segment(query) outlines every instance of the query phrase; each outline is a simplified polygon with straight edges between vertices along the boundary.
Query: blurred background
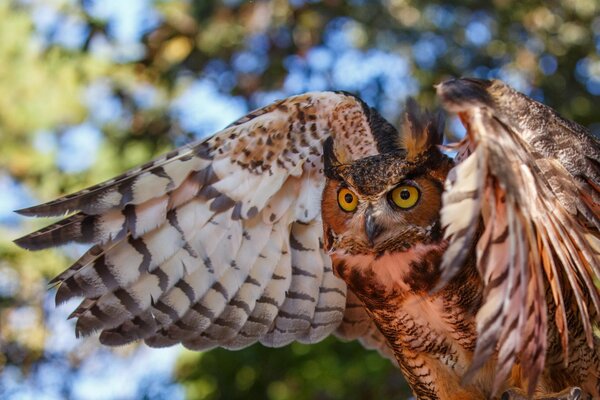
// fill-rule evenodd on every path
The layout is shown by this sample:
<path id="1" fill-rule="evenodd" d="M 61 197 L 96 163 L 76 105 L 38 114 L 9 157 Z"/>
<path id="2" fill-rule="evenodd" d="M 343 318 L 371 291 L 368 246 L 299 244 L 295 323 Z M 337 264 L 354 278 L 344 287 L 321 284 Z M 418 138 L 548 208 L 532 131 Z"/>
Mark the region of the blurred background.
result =
<path id="1" fill-rule="evenodd" d="M 406 97 L 414 96 L 427 105 L 435 105 L 433 84 L 450 77 L 467 76 L 503 79 L 525 93 L 558 109 L 562 114 L 600 132 L 600 4 L 598 0 L 542 1 L 496 0 L 492 1 L 366 0 L 255 0 L 4 0 L 0 2 L 0 399 L 361 399 L 408 398 L 408 392 L 398 371 L 387 361 L 353 343 L 342 343 L 332 338 L 313 346 L 292 345 L 282 349 L 267 349 L 257 346 L 236 353 L 219 350 L 203 353 L 189 352 L 179 347 L 157 350 L 138 345 L 112 349 L 99 347 L 97 337 L 75 339 L 73 322 L 66 319 L 77 303 L 54 307 L 53 290 L 46 283 L 85 250 L 79 246 L 68 246 L 58 251 L 24 252 L 10 241 L 51 221 L 30 221 L 15 215 L 12 210 L 48 200 L 108 178 L 177 146 L 216 131 L 240 116 L 275 99 L 310 90 L 346 90 L 358 94 L 391 121 L 398 121 Z"/>

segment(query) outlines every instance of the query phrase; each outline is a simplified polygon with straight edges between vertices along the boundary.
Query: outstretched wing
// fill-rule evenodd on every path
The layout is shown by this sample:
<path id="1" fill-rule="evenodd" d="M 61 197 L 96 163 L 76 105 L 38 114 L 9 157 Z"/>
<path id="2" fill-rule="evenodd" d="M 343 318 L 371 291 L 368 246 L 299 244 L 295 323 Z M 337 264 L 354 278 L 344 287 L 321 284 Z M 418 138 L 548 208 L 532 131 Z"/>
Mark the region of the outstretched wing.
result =
<path id="1" fill-rule="evenodd" d="M 100 339 L 104 344 L 117 345 L 141 339 L 152 346 L 165 346 L 181 342 L 191 349 L 204 349 L 216 346 L 239 349 L 258 341 L 270 346 L 281 346 L 292 341 L 315 342 L 339 328 L 342 337 L 361 338 L 371 347 L 386 348 L 357 304 L 348 297 L 345 283 L 333 275 L 330 259 L 323 251 L 320 201 L 323 184 L 322 143 L 332 135 L 336 150 L 353 159 L 376 154 L 395 140 L 394 128 L 356 97 L 343 93 L 322 92 L 295 96 L 250 113 L 210 138 L 184 147 L 111 180 L 48 203 L 18 211 L 28 216 L 51 216 L 75 213 L 59 222 L 15 241 L 19 246 L 34 250 L 57 246 L 73 241 L 94 244 L 86 254 L 53 281 L 59 283 L 56 300 L 60 303 L 78 295 L 85 298 L 71 316 L 77 318 L 78 335 L 101 331 Z"/>
<path id="2" fill-rule="evenodd" d="M 599 297 L 594 281 L 600 276 L 600 143 L 584 128 L 559 116 L 555 111 L 517 92 L 501 82 L 466 79 L 446 81 L 436 88 L 445 109 L 458 114 L 468 132 L 459 149 L 460 162 L 449 174 L 443 199 L 442 220 L 450 244 L 442 265 L 444 282 L 460 269 L 476 238 L 477 266 L 485 286 L 483 304 L 477 315 L 478 340 L 472 365 L 467 376 L 482 366 L 495 350 L 499 351 L 495 389 L 506 378 L 517 358 L 528 375 L 529 393 L 533 391 L 543 368 L 546 354 L 547 313 L 546 288 L 550 288 L 556 308 L 555 322 L 560 333 L 565 359 L 568 360 L 568 334 L 567 315 L 571 306 L 564 301 L 567 295 L 576 302 L 588 344 L 593 346 L 592 325 L 598 323 Z"/>

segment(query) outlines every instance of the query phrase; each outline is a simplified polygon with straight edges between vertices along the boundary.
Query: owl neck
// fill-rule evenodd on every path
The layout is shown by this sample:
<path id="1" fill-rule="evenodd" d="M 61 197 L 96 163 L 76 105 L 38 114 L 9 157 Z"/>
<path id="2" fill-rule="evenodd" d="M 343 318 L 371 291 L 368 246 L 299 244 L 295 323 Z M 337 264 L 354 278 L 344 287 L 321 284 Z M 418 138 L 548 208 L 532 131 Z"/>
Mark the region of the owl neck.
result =
<path id="1" fill-rule="evenodd" d="M 366 304 L 371 303 L 375 306 L 380 303 L 388 304 L 392 298 L 396 303 L 411 294 L 426 294 L 434 288 L 440 276 L 440 266 L 443 254 L 448 245 L 445 241 L 426 244 L 417 244 L 405 251 L 379 254 L 360 254 L 356 255 L 336 254 L 332 255 L 333 266 L 335 271 Z"/>
<path id="2" fill-rule="evenodd" d="M 482 284 L 475 268 L 473 252 L 460 272 L 441 290 L 432 293 L 440 278 L 441 272 L 440 268 L 443 256 L 447 246 L 447 242 L 443 240 L 425 244 L 417 244 L 405 251 L 380 254 L 361 254 L 357 255 L 339 254 L 332 254 L 333 267 L 336 274 L 344 280 L 352 291 L 361 299 L 367 308 L 374 311 L 385 309 L 388 313 L 404 307 L 410 299 L 432 300 L 450 294 L 454 297 L 469 294 L 469 299 L 475 294 L 480 297 Z M 463 306 L 473 308 L 471 304 Z"/>

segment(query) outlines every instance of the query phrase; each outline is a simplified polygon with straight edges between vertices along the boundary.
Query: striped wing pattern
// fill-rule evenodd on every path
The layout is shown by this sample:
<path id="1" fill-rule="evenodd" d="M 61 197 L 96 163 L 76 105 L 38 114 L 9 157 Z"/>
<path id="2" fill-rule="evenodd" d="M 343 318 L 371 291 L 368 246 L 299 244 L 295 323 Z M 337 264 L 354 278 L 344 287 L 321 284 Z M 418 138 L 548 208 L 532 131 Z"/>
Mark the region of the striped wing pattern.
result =
<path id="1" fill-rule="evenodd" d="M 594 282 L 600 275 L 600 143 L 582 127 L 562 118 L 551 109 L 526 97 L 500 82 L 462 79 L 444 82 L 436 88 L 446 109 L 458 114 L 467 129 L 467 135 L 461 144 L 463 154 L 470 154 L 450 172 L 443 197 L 442 222 L 450 242 L 442 264 L 442 281 L 446 282 L 459 271 L 470 250 L 470 244 L 476 242 L 477 266 L 485 286 L 483 304 L 477 315 L 478 340 L 472 365 L 466 375 L 466 379 L 483 366 L 494 352 L 498 351 L 495 384 L 496 390 L 505 379 L 518 359 L 527 375 L 530 395 L 544 367 L 547 345 L 548 316 L 546 298 L 546 287 L 550 288 L 552 298 L 556 306 L 555 323 L 561 339 L 565 360 L 568 360 L 568 337 L 566 292 L 576 301 L 588 346 L 593 347 L 592 326 L 599 323 L 599 294 Z"/>
<path id="2" fill-rule="evenodd" d="M 369 126 L 369 110 L 360 100 L 347 94 L 324 92 L 295 96 L 253 112 L 208 139 L 183 147 L 114 179 L 45 204 L 22 210 L 21 214 L 35 216 L 71 215 L 59 222 L 15 241 L 22 247 L 34 250 L 57 246 L 74 241 L 93 245 L 81 258 L 54 280 L 58 285 L 57 304 L 78 296 L 84 299 L 73 313 L 78 334 L 86 335 L 99 330 L 102 343 L 118 345 L 141 339 L 151 346 L 167 346 L 180 342 L 192 349 L 205 349 L 217 346 L 238 349 L 258 341 L 269 346 L 281 346 L 295 340 L 308 343 L 320 340 L 337 329 L 340 336 L 350 339 L 360 338 L 369 347 L 391 355 L 385 342 L 356 299 L 348 296 L 345 283 L 333 275 L 330 258 L 323 252 L 320 201 L 324 180 L 322 168 L 322 142 L 331 135 L 339 151 L 352 159 L 377 154 L 377 141 Z"/>

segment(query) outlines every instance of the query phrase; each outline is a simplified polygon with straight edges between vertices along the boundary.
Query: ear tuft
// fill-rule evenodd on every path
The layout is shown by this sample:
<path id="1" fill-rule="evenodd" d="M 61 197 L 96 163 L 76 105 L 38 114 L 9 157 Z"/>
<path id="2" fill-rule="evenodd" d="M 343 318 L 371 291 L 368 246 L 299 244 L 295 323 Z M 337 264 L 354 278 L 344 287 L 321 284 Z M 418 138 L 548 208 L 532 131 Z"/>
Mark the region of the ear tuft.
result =
<path id="1" fill-rule="evenodd" d="M 442 144 L 445 122 L 445 118 L 443 112 L 439 111 L 432 113 L 427 110 L 422 111 L 414 99 L 409 98 L 407 102 L 402 130 L 401 143 L 407 153 L 406 157 L 408 161 L 413 161 L 432 147 L 437 145 Z"/>

